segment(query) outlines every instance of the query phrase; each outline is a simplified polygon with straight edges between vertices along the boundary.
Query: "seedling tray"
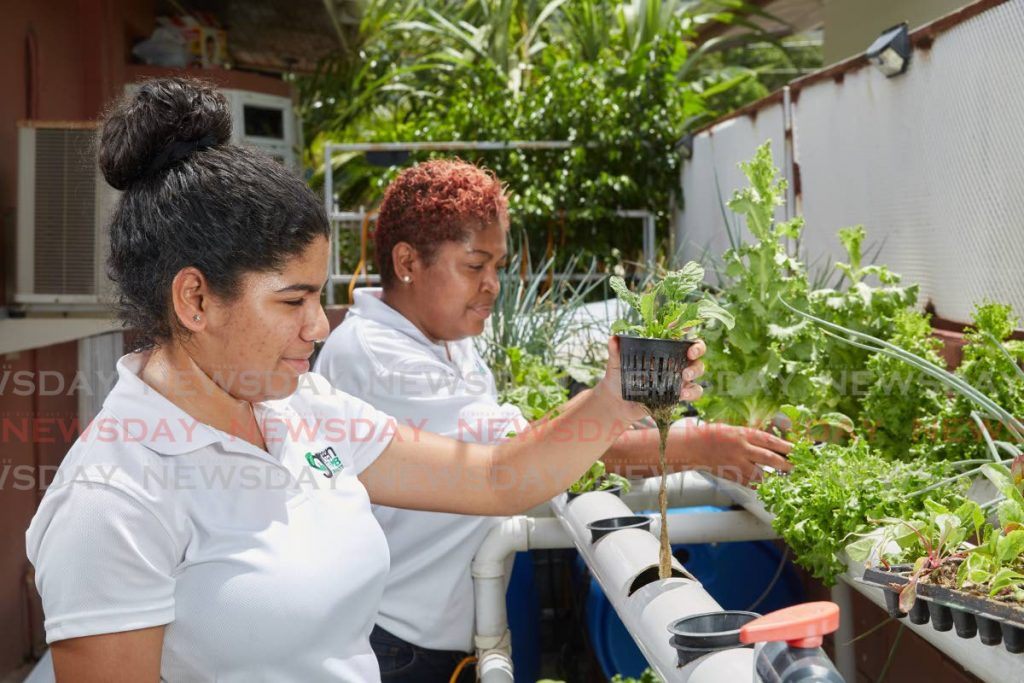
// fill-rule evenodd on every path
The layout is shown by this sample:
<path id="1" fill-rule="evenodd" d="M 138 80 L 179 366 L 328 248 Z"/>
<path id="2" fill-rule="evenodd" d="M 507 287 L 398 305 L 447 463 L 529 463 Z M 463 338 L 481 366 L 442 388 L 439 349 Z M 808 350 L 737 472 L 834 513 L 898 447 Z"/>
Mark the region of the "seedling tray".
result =
<path id="1" fill-rule="evenodd" d="M 984 645 L 994 646 L 1002 643 L 1007 651 L 1016 654 L 1024 653 L 1024 609 L 982 596 L 929 583 L 918 583 L 916 599 L 909 613 L 899 610 L 899 590 L 908 583 L 912 568 L 908 565 L 899 565 L 888 568 L 876 567 L 867 569 L 861 579 L 863 583 L 882 589 L 888 613 L 895 618 L 908 618 L 912 623 L 920 625 L 929 623 L 938 631 L 954 630 L 960 638 L 973 638 L 977 636 Z"/>

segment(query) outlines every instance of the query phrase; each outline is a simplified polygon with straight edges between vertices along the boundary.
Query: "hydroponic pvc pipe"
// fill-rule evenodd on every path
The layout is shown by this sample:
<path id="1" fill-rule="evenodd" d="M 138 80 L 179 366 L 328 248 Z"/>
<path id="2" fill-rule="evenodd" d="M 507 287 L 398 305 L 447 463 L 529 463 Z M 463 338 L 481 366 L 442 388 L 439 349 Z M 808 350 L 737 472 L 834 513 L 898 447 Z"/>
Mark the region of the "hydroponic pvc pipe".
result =
<path id="1" fill-rule="evenodd" d="M 700 506 L 704 505 L 727 506 L 732 504 L 731 498 L 719 487 L 705 476 L 693 471 L 671 473 L 667 478 L 668 505 L 670 508 Z M 629 493 L 623 494 L 622 499 L 632 510 L 657 509 L 660 478 L 654 477 L 632 482 L 632 487 Z"/>
<path id="2" fill-rule="evenodd" d="M 668 625 L 679 618 L 711 611 L 720 611 L 721 607 L 673 557 L 673 579 L 657 580 L 658 541 L 650 532 L 633 529 L 618 530 L 593 543 L 587 524 L 596 520 L 627 516 L 632 513 L 624 502 L 611 494 L 596 492 L 584 495 L 567 504 L 564 495 L 552 501 L 552 508 L 618 615 L 651 666 L 663 680 L 672 682 L 725 681 L 740 683 L 754 680 L 753 650 L 747 649 L 726 650 L 703 657 L 681 668 L 677 667 L 677 652 L 670 642 Z M 680 520 L 685 526 L 687 517 L 680 515 Z"/>
<path id="3" fill-rule="evenodd" d="M 511 680 L 510 639 L 508 632 L 505 599 L 508 560 L 511 553 L 532 549 L 573 547 L 573 540 L 558 519 L 517 516 L 504 521 L 486 537 L 472 564 L 476 617 L 475 646 L 479 660 L 478 672 L 485 683 Z M 757 540 L 776 538 L 771 528 L 746 511 L 678 513 L 669 517 L 670 542 L 675 543 L 700 543 Z M 609 568 L 607 580 L 620 587 L 632 582 L 651 564 L 644 559 L 657 558 L 658 543 L 650 532 L 637 530 L 616 531 L 616 543 L 600 544 L 601 563 Z M 622 501 L 607 493 L 588 494 L 577 499 L 573 504 L 575 516 L 583 526 L 598 519 L 631 514 L 627 502 L 643 507 L 651 503 L 645 497 L 653 492 L 655 505 L 659 480 L 649 479 L 635 487 L 641 494 Z M 711 482 L 694 473 L 679 473 L 670 477 L 675 498 L 673 505 L 720 504 L 722 494 Z M 686 578 L 669 582 L 672 605 L 686 593 L 689 602 L 708 611 L 720 609 L 699 584 L 679 563 L 675 561 L 675 569 Z M 652 519 L 653 533 L 658 534 L 661 517 L 654 515 Z M 659 631 L 649 636 L 667 641 L 667 631 Z M 649 590 L 641 593 L 647 601 L 656 598 Z M 616 501 L 615 513 L 608 506 L 608 499 Z M 669 621 L 686 615 L 680 612 Z"/>
<path id="4" fill-rule="evenodd" d="M 777 535 L 772 528 L 747 510 L 730 510 L 726 511 L 680 513 L 668 515 L 669 537 L 672 544 L 684 543 L 693 544 L 765 540 L 776 539 Z M 656 537 L 660 531 L 661 519 L 659 514 L 651 514 L 651 533 Z"/>
<path id="5" fill-rule="evenodd" d="M 510 654 L 510 637 L 507 625 L 506 600 L 506 567 L 508 558 L 515 552 L 531 549 L 570 548 L 573 543 L 556 518 L 531 518 L 517 515 L 503 521 L 486 536 L 471 565 L 474 584 L 476 627 L 474 645 L 477 653 L 479 678 L 486 683 L 507 683 L 513 681 Z"/>

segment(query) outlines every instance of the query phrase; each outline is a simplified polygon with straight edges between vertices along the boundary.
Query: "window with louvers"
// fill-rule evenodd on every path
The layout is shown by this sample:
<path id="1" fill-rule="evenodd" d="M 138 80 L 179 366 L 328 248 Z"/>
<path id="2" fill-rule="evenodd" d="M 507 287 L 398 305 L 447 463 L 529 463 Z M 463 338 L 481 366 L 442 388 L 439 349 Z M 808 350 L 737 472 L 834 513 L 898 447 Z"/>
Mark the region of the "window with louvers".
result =
<path id="1" fill-rule="evenodd" d="M 96 166 L 93 130 L 38 129 L 36 133 L 34 285 L 36 294 L 76 294 L 91 295 L 96 293 L 95 261 L 96 217 Z"/>

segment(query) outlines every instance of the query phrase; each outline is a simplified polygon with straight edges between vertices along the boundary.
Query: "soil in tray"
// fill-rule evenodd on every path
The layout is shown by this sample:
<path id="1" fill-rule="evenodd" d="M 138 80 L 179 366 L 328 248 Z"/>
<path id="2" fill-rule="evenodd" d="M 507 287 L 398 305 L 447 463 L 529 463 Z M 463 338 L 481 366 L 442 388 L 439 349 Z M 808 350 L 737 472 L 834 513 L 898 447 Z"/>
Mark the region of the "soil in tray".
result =
<path id="1" fill-rule="evenodd" d="M 934 597 L 945 602 L 963 602 L 983 610 L 998 609 L 1001 616 L 1024 627 L 1024 605 L 1020 601 L 1003 599 L 1009 595 L 1009 589 L 1001 595 L 991 596 L 986 592 L 955 587 L 956 575 L 961 560 L 953 560 L 933 571 L 918 584 L 918 592 L 930 597 Z M 892 567 L 889 571 L 875 567 L 871 571 L 885 576 L 889 579 L 887 588 L 898 592 L 907 582 L 907 576 L 910 572 L 910 567 L 905 565 Z M 877 581 L 871 580 L 871 584 L 880 585 Z M 936 590 L 942 595 L 936 594 Z"/>
<path id="2" fill-rule="evenodd" d="M 978 638 L 983 645 L 993 646 L 1002 643 L 1006 650 L 1015 654 L 1024 653 L 1024 609 L 1020 604 L 996 599 L 976 591 L 966 591 L 928 581 L 918 584 L 918 598 L 907 615 L 898 609 L 898 592 L 908 582 L 909 566 L 897 566 L 888 570 L 873 568 L 866 571 L 864 577 L 865 582 L 882 588 L 890 615 L 900 618 L 907 617 L 914 624 L 924 624 L 930 621 L 936 630 L 949 631 L 953 627 L 960 638 Z M 955 581 L 955 565 L 935 572 L 927 578 L 935 577 L 944 582 Z"/>

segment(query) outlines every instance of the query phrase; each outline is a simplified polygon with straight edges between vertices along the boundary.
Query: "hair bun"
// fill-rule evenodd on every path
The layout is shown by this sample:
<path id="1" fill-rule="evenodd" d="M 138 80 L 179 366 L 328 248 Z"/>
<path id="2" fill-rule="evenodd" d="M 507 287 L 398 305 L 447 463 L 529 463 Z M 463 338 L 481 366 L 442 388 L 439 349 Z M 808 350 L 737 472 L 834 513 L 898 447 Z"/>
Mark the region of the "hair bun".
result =
<path id="1" fill-rule="evenodd" d="M 100 139 L 99 162 L 102 173 L 110 186 L 123 191 L 142 178 L 161 171 L 197 150 L 229 141 L 231 134 L 231 118 L 227 102 L 212 84 L 193 79 L 176 77 L 152 80 L 144 83 L 133 93 L 122 98 L 105 116 Z"/>

